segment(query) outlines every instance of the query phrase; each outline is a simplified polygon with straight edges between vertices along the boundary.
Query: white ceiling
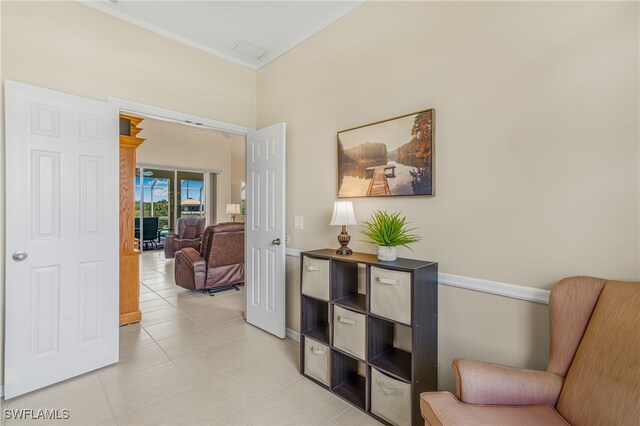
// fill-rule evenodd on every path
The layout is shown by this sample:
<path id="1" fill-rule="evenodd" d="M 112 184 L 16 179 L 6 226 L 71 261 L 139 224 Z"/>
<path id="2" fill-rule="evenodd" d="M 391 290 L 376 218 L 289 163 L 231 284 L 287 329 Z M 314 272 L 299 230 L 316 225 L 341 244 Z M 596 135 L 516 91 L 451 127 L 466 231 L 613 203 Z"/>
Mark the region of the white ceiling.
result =
<path id="1" fill-rule="evenodd" d="M 85 0 L 84 4 L 166 36 L 245 66 L 255 70 L 259 69 L 362 4 L 365 0 L 347 1 L 221 1 L 109 0 Z M 239 43 L 243 47 L 261 53 L 256 47 L 266 50 L 262 57 L 257 58 L 232 48 Z"/>

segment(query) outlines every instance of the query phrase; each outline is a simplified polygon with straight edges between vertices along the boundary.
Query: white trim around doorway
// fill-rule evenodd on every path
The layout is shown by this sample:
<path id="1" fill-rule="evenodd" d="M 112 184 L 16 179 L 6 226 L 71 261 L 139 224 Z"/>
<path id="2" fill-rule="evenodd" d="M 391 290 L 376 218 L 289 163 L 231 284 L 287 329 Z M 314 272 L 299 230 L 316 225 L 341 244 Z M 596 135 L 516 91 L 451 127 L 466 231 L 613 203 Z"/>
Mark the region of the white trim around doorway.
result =
<path id="1" fill-rule="evenodd" d="M 204 127 L 235 134 L 244 135 L 255 129 L 235 124 L 220 121 L 182 112 L 166 109 L 131 101 L 113 97 L 108 97 L 108 103 L 116 106 L 122 111 L 134 114 L 142 114 L 150 117 L 178 122 L 188 125 L 199 127 Z"/>

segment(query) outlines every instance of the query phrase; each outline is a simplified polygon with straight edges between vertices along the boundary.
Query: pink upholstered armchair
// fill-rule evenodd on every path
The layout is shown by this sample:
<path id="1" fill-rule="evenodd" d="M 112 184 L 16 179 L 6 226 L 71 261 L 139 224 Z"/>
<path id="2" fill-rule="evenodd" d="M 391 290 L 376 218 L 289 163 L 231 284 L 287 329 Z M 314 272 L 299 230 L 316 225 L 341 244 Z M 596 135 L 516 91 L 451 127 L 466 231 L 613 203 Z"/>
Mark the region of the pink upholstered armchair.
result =
<path id="1" fill-rule="evenodd" d="M 448 392 L 430 392 L 421 394 L 421 409 L 426 425 L 571 425 L 640 426 L 640 283 L 616 282 L 587 277 L 572 277 L 561 281 L 551 290 L 550 309 L 551 332 L 550 359 L 547 371 L 522 370 L 489 363 L 456 359 L 452 365 L 456 380 L 458 399 Z"/>

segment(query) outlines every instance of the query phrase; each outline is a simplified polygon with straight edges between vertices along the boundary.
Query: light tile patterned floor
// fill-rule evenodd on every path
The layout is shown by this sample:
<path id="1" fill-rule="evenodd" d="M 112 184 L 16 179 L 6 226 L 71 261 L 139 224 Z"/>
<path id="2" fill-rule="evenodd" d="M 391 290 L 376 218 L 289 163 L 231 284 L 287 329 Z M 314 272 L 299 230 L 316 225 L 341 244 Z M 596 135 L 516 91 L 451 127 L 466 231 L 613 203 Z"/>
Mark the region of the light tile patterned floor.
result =
<path id="1" fill-rule="evenodd" d="M 46 425 L 66 424 L 85 425 L 245 425 L 324 424 L 366 425 L 379 423 L 330 393 L 300 376 L 298 370 L 299 344 L 289 339 L 281 340 L 246 323 L 242 317 L 244 291 L 226 291 L 213 297 L 200 293 L 187 291 L 175 285 L 173 278 L 173 260 L 165 261 L 161 250 L 143 253 L 141 269 L 141 296 L 142 323 L 120 327 L 120 363 L 6 402 L 2 401 L 2 409 L 70 409 L 70 419 L 19 421 L 2 419 L 3 426 L 24 423 Z"/>

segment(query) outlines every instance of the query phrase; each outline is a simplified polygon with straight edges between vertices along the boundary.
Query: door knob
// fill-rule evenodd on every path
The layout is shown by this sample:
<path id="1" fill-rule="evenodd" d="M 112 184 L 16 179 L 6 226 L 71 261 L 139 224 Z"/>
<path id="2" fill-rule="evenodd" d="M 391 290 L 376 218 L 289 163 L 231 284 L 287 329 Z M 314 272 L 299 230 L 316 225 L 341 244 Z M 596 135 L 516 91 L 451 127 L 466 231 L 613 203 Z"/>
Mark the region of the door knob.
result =
<path id="1" fill-rule="evenodd" d="M 277 246 L 281 245 L 281 241 L 280 238 L 277 238 L 272 241 L 273 246 L 274 245 L 279 245 Z"/>
<path id="2" fill-rule="evenodd" d="M 13 253 L 12 257 L 14 261 L 20 262 L 25 260 L 28 256 L 28 255 L 26 252 L 22 251 L 17 251 Z"/>

